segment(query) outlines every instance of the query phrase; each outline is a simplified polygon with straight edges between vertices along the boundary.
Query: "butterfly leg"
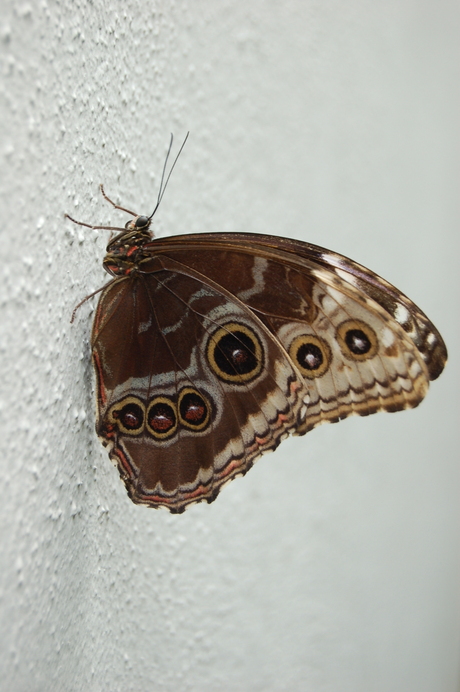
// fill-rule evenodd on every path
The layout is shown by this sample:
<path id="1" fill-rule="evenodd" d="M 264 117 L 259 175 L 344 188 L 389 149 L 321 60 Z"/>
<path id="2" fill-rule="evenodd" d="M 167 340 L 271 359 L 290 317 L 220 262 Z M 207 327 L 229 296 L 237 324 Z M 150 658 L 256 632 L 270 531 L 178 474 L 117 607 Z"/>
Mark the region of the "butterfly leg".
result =
<path id="1" fill-rule="evenodd" d="M 117 205 L 106 195 L 103 184 L 100 184 L 100 190 L 105 200 L 109 202 L 114 208 L 125 212 L 130 214 L 133 216 L 138 216 L 136 213 L 118 205 Z"/>
<path id="2" fill-rule="evenodd" d="M 85 223 L 84 222 L 80 222 L 74 219 L 69 215 L 65 213 L 64 217 L 69 219 L 70 220 L 74 223 L 81 226 L 87 227 L 94 230 L 102 230 L 121 231 L 123 232 L 127 229 L 123 228 L 107 226 L 96 226 Z"/>
<path id="3" fill-rule="evenodd" d="M 74 322 L 76 314 L 79 308 L 88 300 L 95 295 L 96 295 L 102 291 L 105 287 L 105 284 L 104 286 L 100 288 L 88 295 L 81 301 L 76 305 L 72 312 L 72 315 L 70 321 L 71 325 Z"/>

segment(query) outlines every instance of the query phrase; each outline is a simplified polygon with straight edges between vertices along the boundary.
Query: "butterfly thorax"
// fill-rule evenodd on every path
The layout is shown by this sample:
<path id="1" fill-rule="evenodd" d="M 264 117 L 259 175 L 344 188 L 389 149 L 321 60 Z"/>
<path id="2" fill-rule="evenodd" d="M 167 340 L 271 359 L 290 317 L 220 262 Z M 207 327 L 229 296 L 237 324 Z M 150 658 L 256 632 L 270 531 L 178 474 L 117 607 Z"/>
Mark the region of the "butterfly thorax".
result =
<path id="1" fill-rule="evenodd" d="M 125 230 L 116 235 L 109 243 L 107 247 L 107 253 L 103 261 L 103 267 L 110 274 L 114 276 L 126 275 L 130 274 L 138 268 L 140 262 L 148 256 L 143 247 L 153 239 L 153 234 L 150 228 L 150 218 L 141 216 L 127 223 Z M 143 223 L 142 227 L 139 222 Z"/>

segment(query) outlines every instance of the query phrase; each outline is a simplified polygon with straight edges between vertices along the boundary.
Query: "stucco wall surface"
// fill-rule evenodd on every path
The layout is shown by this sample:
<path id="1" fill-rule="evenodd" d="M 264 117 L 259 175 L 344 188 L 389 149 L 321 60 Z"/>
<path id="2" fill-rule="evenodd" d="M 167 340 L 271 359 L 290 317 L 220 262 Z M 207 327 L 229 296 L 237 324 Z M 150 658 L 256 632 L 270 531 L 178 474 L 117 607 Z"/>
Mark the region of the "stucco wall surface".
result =
<path id="1" fill-rule="evenodd" d="M 458 163 L 459 7 L 457 2 L 269 0 L 207 2 L 3 0 L 0 20 L 1 318 L 0 688 L 8 692 L 173 692 L 453 692 L 458 689 L 458 518 L 459 246 Z M 212 505 L 195 506 L 179 517 L 132 505 L 94 430 L 94 387 L 88 345 L 95 299 L 82 306 L 73 325 L 68 322 L 74 305 L 106 281 L 101 265 L 108 233 L 76 227 L 63 218 L 64 211 L 88 223 L 119 224 L 126 219 L 102 200 L 97 186 L 128 207 L 148 214 L 154 205 L 170 131 L 178 141 L 191 132 L 154 223 L 156 235 L 229 230 L 280 234 L 314 242 L 353 257 L 394 283 L 420 305 L 444 335 L 451 356 L 446 370 L 418 410 L 349 420 L 283 443 L 276 453 L 263 457 L 244 479 L 235 480 Z"/>

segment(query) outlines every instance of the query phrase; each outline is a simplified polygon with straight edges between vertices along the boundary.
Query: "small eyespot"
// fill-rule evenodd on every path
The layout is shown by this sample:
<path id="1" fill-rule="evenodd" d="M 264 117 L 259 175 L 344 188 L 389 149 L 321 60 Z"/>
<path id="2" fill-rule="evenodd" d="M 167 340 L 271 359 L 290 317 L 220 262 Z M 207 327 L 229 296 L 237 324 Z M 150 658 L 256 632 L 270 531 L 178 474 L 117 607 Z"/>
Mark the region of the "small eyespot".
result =
<path id="1" fill-rule="evenodd" d="M 112 406 L 108 415 L 109 421 L 117 426 L 121 432 L 130 435 L 138 435 L 143 431 L 144 425 L 145 411 L 143 403 L 134 397 L 127 397 Z"/>
<path id="2" fill-rule="evenodd" d="M 135 220 L 133 225 L 137 228 L 141 228 L 145 227 L 149 225 L 150 221 L 149 217 L 145 216 L 138 216 Z"/>
<path id="3" fill-rule="evenodd" d="M 360 320 L 348 320 L 339 326 L 337 333 L 338 341 L 342 351 L 346 357 L 358 361 L 370 359 L 376 355 L 378 350 L 378 342 L 377 337 L 373 329 Z"/>
<path id="4" fill-rule="evenodd" d="M 289 348 L 289 355 L 304 376 L 308 378 L 316 378 L 321 376 L 328 370 L 331 360 L 331 350 L 326 341 L 315 336 L 307 334 L 296 337 Z"/>
<path id="5" fill-rule="evenodd" d="M 236 323 L 228 323 L 216 331 L 210 338 L 206 349 L 208 360 L 213 371 L 222 380 L 233 383 L 246 383 L 256 377 L 262 370 L 264 359 L 262 346 L 256 334 L 245 325 Z"/>
<path id="6" fill-rule="evenodd" d="M 205 397 L 196 390 L 191 388 L 186 388 L 180 393 L 178 407 L 180 420 L 181 424 L 190 429 L 196 431 L 200 431 L 204 429 L 208 426 L 210 420 L 211 408 Z"/>
<path id="7" fill-rule="evenodd" d="M 177 426 L 177 414 L 175 406 L 172 401 L 164 397 L 155 397 L 150 403 L 147 410 L 146 421 L 146 426 L 149 432 L 157 439 L 166 439 L 170 437 L 176 432 Z"/>

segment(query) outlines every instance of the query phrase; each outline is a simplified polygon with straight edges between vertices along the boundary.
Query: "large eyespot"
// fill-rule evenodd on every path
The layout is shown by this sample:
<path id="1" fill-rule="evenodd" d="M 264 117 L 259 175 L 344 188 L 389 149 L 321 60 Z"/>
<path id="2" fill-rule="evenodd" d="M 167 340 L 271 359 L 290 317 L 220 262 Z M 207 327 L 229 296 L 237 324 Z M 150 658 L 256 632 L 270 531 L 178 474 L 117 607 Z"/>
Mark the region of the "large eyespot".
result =
<path id="1" fill-rule="evenodd" d="M 147 410 L 146 421 L 146 426 L 149 432 L 157 439 L 166 439 L 172 436 L 176 431 L 178 425 L 176 408 L 172 401 L 165 397 L 155 397 L 150 403 Z"/>
<path id="2" fill-rule="evenodd" d="M 208 341 L 207 350 L 208 360 L 213 370 L 218 377 L 226 382 L 239 383 L 246 383 L 256 377 L 261 371 L 264 359 L 262 346 L 259 339 L 253 330 L 249 329 L 246 325 L 235 323 L 228 323 L 216 331 Z"/>
<path id="3" fill-rule="evenodd" d="M 338 327 L 337 334 L 339 344 L 344 355 L 351 359 L 359 361 L 365 360 L 374 357 L 378 350 L 378 342 L 377 337 L 373 329 L 363 322 L 359 320 L 347 320 Z"/>
<path id="4" fill-rule="evenodd" d="M 210 422 L 211 414 L 211 408 L 209 403 L 205 397 L 196 390 L 191 388 L 186 388 L 180 392 L 178 406 L 179 416 L 181 424 L 190 429 L 196 431 L 200 431 L 206 428 Z"/>
<path id="5" fill-rule="evenodd" d="M 300 335 L 294 339 L 289 349 L 289 355 L 304 376 L 308 378 L 316 378 L 321 376 L 328 370 L 331 360 L 331 350 L 327 342 L 313 335 Z"/>
<path id="6" fill-rule="evenodd" d="M 130 435 L 137 435 L 141 433 L 144 427 L 145 411 L 144 404 L 138 399 L 134 397 L 127 397 L 112 406 L 108 415 L 109 421 L 117 426 L 121 432 Z"/>

